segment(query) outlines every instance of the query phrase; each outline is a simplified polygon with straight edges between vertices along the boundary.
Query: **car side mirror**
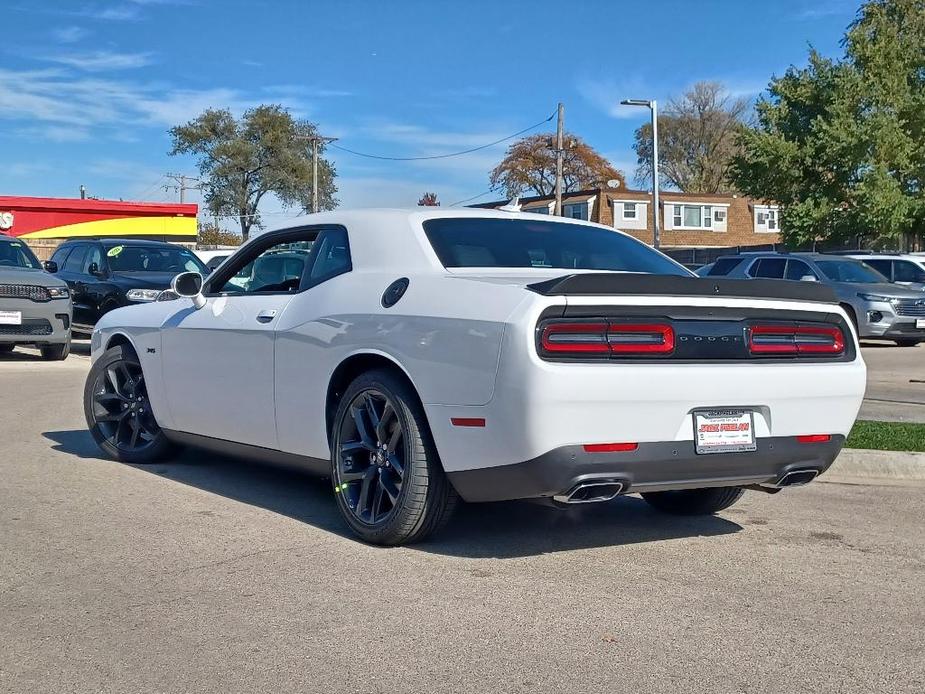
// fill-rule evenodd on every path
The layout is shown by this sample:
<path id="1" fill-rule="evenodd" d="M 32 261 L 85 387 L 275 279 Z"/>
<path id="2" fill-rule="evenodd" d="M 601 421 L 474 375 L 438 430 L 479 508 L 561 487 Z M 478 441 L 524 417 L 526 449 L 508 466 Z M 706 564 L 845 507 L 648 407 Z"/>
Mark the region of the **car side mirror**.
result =
<path id="1" fill-rule="evenodd" d="M 199 272 L 183 272 L 174 277 L 171 283 L 171 288 L 175 294 L 181 297 L 192 298 L 195 308 L 200 309 L 206 305 L 206 298 L 202 295 L 203 277 Z"/>
<path id="2" fill-rule="evenodd" d="M 813 282 L 814 282 L 818 281 L 816 277 L 812 275 L 805 275 L 800 278 L 800 281 Z"/>
<path id="3" fill-rule="evenodd" d="M 91 262 L 88 266 L 87 270 L 89 275 L 96 276 L 102 275 L 99 266 L 96 262 Z"/>
<path id="4" fill-rule="evenodd" d="M 56 262 L 50 260 L 46 260 L 43 264 L 44 270 L 50 273 L 56 273 L 58 270 L 58 266 Z"/>

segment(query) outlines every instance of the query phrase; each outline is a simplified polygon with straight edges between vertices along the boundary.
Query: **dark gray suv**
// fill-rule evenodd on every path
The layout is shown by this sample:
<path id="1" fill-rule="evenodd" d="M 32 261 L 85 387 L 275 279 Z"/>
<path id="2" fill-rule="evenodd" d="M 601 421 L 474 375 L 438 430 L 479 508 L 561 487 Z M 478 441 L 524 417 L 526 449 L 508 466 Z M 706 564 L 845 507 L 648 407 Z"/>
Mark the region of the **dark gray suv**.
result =
<path id="1" fill-rule="evenodd" d="M 36 345 L 45 360 L 58 360 L 66 358 L 70 350 L 72 306 L 69 291 L 65 282 L 46 272 L 40 262 L 24 242 L 10 237 L 0 236 L 0 353 L 11 352 L 16 345 Z"/>
<path id="2" fill-rule="evenodd" d="M 860 338 L 890 339 L 900 346 L 913 346 L 925 339 L 925 292 L 891 283 L 872 267 L 861 261 L 837 255 L 805 253 L 777 253 L 769 252 L 720 257 L 704 275 L 708 277 L 722 276 L 731 278 L 750 279 L 755 278 L 821 282 L 832 288 L 840 302 L 852 318 Z"/>

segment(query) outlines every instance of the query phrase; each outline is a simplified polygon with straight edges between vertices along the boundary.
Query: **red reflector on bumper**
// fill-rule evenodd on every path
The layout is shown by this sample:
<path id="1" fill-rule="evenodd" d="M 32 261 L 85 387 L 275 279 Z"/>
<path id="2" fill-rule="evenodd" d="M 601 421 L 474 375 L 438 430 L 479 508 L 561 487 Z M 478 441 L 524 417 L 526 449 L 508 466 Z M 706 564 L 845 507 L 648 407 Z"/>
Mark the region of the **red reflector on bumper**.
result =
<path id="1" fill-rule="evenodd" d="M 638 443 L 603 443 L 601 444 L 585 444 L 583 447 L 586 452 L 593 453 L 620 452 L 635 451 L 638 447 Z"/>
<path id="2" fill-rule="evenodd" d="M 466 427 L 486 427 L 486 418 L 451 418 L 451 424 L 455 426 Z"/>
<path id="3" fill-rule="evenodd" d="M 827 442 L 831 440 L 831 435 L 827 434 L 815 434 L 811 435 L 801 435 L 796 437 L 798 442 L 803 443 L 816 443 Z"/>

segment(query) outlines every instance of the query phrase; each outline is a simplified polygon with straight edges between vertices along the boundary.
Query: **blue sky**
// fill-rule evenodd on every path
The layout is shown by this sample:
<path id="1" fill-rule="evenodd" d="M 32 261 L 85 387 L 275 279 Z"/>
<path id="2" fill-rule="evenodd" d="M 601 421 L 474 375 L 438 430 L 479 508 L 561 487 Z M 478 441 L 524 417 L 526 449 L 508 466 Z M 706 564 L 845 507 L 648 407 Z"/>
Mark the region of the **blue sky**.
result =
<path id="1" fill-rule="evenodd" d="M 258 103 L 281 103 L 351 149 L 390 156 L 422 156 L 457 151 L 496 140 L 552 115 L 558 101 L 566 103 L 566 125 L 633 178 L 633 131 L 647 116 L 646 110 L 616 107 L 622 97 L 667 99 L 700 79 L 721 80 L 733 94 L 756 96 L 772 76 L 805 61 L 809 44 L 829 55 L 840 54 L 839 40 L 858 7 L 856 0 L 696 0 L 568 2 L 360 0 L 299 1 L 219 0 L 5 0 L 3 45 L 0 49 L 0 194 L 75 196 L 81 182 L 98 197 L 155 200 L 176 199 L 176 192 L 162 189 L 164 172 L 196 173 L 193 160 L 169 157 L 168 127 L 188 120 L 207 107 L 228 107 L 237 113 Z M 342 206 L 414 205 L 424 190 L 435 191 L 444 205 L 488 191 L 488 171 L 503 156 L 504 144 L 466 156 L 423 162 L 384 162 L 333 151 Z M 285 215 L 274 200 L 263 205 L 268 225 Z"/>

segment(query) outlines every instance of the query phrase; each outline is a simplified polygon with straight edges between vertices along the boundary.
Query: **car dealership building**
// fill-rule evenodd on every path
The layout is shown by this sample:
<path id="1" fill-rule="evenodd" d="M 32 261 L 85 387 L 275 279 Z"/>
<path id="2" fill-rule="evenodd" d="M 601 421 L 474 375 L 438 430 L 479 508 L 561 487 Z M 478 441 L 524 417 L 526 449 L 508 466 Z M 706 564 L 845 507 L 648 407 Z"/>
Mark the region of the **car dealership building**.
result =
<path id="1" fill-rule="evenodd" d="M 77 237 L 131 237 L 183 243 L 196 243 L 198 205 L 145 202 L 129 202 L 95 199 L 0 196 L 0 233 L 24 239 L 40 258 L 47 259 L 58 245 L 65 240 Z"/>

